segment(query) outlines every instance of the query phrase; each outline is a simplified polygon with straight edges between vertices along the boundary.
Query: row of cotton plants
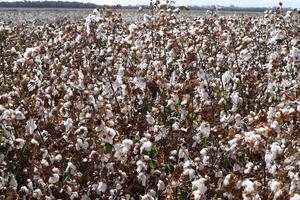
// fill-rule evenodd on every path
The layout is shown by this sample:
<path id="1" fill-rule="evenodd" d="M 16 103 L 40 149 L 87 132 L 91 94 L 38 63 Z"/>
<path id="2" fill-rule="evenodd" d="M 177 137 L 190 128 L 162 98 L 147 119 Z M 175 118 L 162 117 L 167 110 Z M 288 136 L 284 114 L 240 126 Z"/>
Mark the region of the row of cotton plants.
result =
<path id="1" fill-rule="evenodd" d="M 0 72 L 0 197 L 6 199 L 139 199 L 147 200 L 158 199 L 193 199 L 197 200 L 212 199 L 281 199 L 300 200 L 300 184 L 299 176 L 300 158 L 300 25 L 299 11 L 295 10 L 284 13 L 280 8 L 266 12 L 260 17 L 224 17 L 215 12 L 208 12 L 205 16 L 189 21 L 177 18 L 180 9 L 160 9 L 160 5 L 154 5 L 152 12 L 145 11 L 144 18 L 134 23 L 127 22 L 122 16 L 111 11 L 95 10 L 88 16 L 84 24 L 64 20 L 40 26 L 0 24 Z"/>

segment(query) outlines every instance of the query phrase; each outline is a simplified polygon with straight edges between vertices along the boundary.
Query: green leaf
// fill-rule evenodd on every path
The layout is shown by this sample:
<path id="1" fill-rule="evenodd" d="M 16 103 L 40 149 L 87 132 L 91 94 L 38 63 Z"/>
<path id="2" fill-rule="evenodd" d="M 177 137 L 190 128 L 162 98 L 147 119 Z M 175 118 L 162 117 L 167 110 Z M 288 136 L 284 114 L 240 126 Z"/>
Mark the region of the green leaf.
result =
<path id="1" fill-rule="evenodd" d="M 203 146 L 207 145 L 207 139 L 206 138 L 202 138 L 199 142 L 199 144 Z"/>
<path id="2" fill-rule="evenodd" d="M 224 157 L 226 158 L 223 158 L 222 162 L 222 166 L 226 168 L 230 168 L 231 166 L 231 161 L 228 157 Z"/>
<path id="3" fill-rule="evenodd" d="M 241 163 L 245 163 L 246 162 L 246 158 L 245 154 L 243 154 L 239 156 L 238 159 Z"/>
<path id="4" fill-rule="evenodd" d="M 180 200 L 187 200 L 187 193 L 183 192 L 181 192 L 177 194 L 177 199 Z"/>
<path id="5" fill-rule="evenodd" d="M 65 181 L 69 179 L 70 177 L 70 173 L 66 172 L 64 172 L 63 177 L 63 179 L 61 180 Z"/>
<path id="6" fill-rule="evenodd" d="M 165 172 L 169 173 L 170 171 L 172 173 L 174 169 L 172 165 L 168 164 L 165 164 L 164 167 Z"/>
<path id="7" fill-rule="evenodd" d="M 159 148 L 155 145 L 153 145 L 151 151 L 150 150 L 149 155 L 152 159 L 153 158 L 159 153 Z"/>
<path id="8" fill-rule="evenodd" d="M 166 117 L 167 116 L 169 116 L 172 112 L 171 108 L 169 107 L 165 107 L 164 109 Z"/>
<path id="9" fill-rule="evenodd" d="M 148 105 L 147 103 L 147 110 L 148 112 L 152 112 L 153 108 L 153 106 L 150 102 Z"/>
<path id="10" fill-rule="evenodd" d="M 111 154 L 112 154 L 113 149 L 113 145 L 112 145 L 108 143 L 106 143 L 104 147 L 105 148 L 105 152 Z"/>
<path id="11" fill-rule="evenodd" d="M 95 134 L 94 133 L 91 137 L 92 142 L 93 144 L 97 144 L 99 141 L 99 139 L 97 135 Z"/>
<path id="12" fill-rule="evenodd" d="M 153 162 L 152 159 L 148 164 L 151 169 L 155 169 L 156 168 L 156 164 L 154 160 Z"/>
<path id="13" fill-rule="evenodd" d="M 181 102 L 183 101 L 179 100 L 178 100 L 176 104 L 177 105 L 181 105 Z"/>

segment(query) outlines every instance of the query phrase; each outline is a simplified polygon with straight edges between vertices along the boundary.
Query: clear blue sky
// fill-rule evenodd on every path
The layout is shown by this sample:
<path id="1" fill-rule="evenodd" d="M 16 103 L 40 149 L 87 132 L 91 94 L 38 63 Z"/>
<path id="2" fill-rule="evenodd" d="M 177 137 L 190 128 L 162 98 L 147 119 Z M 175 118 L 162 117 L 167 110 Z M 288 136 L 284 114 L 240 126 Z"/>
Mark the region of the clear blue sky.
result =
<path id="1" fill-rule="evenodd" d="M 283 2 L 284 7 L 295 7 L 300 8 L 300 0 L 175 0 L 177 6 L 178 5 L 200 5 L 198 6 L 207 5 L 221 5 L 226 6 L 233 5 L 243 7 L 270 7 L 277 6 L 279 2 L 279 1 Z M 103 5 L 101 4 L 112 5 L 118 4 L 125 5 L 148 5 L 150 1 L 151 0 L 75 0 L 75 1 L 88 2 L 97 3 L 95 4 Z M 0 0 L 1 1 L 15 1 L 13 0 Z M 74 0 L 69 0 L 70 1 L 74 1 Z"/>

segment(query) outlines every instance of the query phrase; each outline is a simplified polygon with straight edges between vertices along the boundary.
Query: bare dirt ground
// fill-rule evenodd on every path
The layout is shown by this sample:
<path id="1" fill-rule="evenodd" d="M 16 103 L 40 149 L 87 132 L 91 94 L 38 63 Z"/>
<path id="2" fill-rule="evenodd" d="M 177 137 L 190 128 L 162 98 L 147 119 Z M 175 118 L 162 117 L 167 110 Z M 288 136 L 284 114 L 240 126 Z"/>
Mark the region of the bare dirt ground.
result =
<path id="1" fill-rule="evenodd" d="M 0 21 L 7 23 L 20 24 L 28 22 L 33 23 L 40 24 L 52 22 L 61 19 L 65 17 L 69 20 L 74 21 L 78 21 L 83 19 L 91 13 L 93 9 L 50 9 L 44 8 L 46 9 L 26 8 L 0 8 Z M 137 12 L 137 10 L 117 10 L 122 16 L 129 21 L 134 21 L 142 18 L 144 13 L 150 12 L 146 10 L 141 12 Z M 188 19 L 192 19 L 199 16 L 202 16 L 206 13 L 203 11 L 186 11 L 181 13 L 181 17 Z M 235 15 L 239 16 L 246 15 L 253 16 L 262 15 L 262 13 L 252 12 L 220 12 L 221 15 Z"/>

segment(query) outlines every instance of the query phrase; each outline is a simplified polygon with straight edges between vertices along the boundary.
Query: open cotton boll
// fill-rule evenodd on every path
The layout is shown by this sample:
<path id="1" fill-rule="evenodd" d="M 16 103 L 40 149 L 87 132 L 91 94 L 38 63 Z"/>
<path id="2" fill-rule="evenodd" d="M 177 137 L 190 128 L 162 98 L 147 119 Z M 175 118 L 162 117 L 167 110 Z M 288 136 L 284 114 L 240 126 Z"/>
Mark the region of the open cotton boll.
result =
<path id="1" fill-rule="evenodd" d="M 244 180 L 242 183 L 242 187 L 246 188 L 244 190 L 244 191 L 246 194 L 250 194 L 254 192 L 255 190 L 254 183 L 248 179 Z"/>
<path id="2" fill-rule="evenodd" d="M 66 132 L 68 132 L 73 125 L 73 120 L 70 118 L 68 118 L 65 122 L 64 120 L 64 125 L 66 129 Z"/>
<path id="3" fill-rule="evenodd" d="M 144 150 L 148 152 L 150 152 L 152 148 L 152 144 L 153 146 L 152 142 L 148 141 L 147 141 L 143 143 L 142 148 L 141 146 L 142 152 Z"/>
<path id="4" fill-rule="evenodd" d="M 153 125 L 155 123 L 155 119 L 150 115 L 148 115 L 150 114 L 146 115 L 146 121 L 149 123 L 147 124 Z"/>
<path id="5" fill-rule="evenodd" d="M 230 70 L 226 71 L 222 76 L 222 81 L 224 85 L 227 85 L 233 76 L 233 72 Z"/>
<path id="6" fill-rule="evenodd" d="M 145 174 L 141 172 L 140 172 L 137 177 L 142 186 L 146 186 L 147 180 L 147 178 Z"/>
<path id="7" fill-rule="evenodd" d="M 58 182 L 59 182 L 60 177 L 59 176 L 58 174 L 54 173 L 52 177 L 50 177 L 48 181 L 50 184 L 54 184 Z"/>
<path id="8" fill-rule="evenodd" d="M 158 191 L 162 191 L 165 190 L 165 183 L 161 180 L 159 180 L 157 184 Z"/>
<path id="9" fill-rule="evenodd" d="M 124 146 L 124 147 L 129 148 L 133 145 L 133 141 L 129 139 L 124 139 L 122 143 Z"/>
<path id="10" fill-rule="evenodd" d="M 134 33 L 138 28 L 139 27 L 135 24 L 130 24 L 128 28 L 130 32 L 130 33 Z"/>
<path id="11" fill-rule="evenodd" d="M 283 195 L 283 193 L 281 189 L 280 188 L 280 183 L 274 179 L 273 179 L 270 184 L 270 188 L 271 190 L 274 194 L 274 199 L 278 199 L 279 197 Z"/>
<path id="12" fill-rule="evenodd" d="M 26 124 L 26 128 L 30 135 L 34 134 L 33 133 L 37 128 L 37 126 L 34 120 L 33 119 L 29 119 L 31 120 L 28 120 Z"/>
<path id="13" fill-rule="evenodd" d="M 201 178 L 197 179 L 193 181 L 192 182 L 192 190 L 196 190 L 200 192 L 200 194 L 204 194 L 207 190 L 207 188 L 205 184 L 206 179 L 204 178 Z"/>
<path id="14" fill-rule="evenodd" d="M 186 176 L 191 180 L 195 177 L 195 170 L 190 168 L 185 168 L 183 171 L 183 175 Z"/>
<path id="15" fill-rule="evenodd" d="M 16 145 L 17 150 L 18 149 L 22 149 L 24 147 L 25 141 L 25 140 L 21 138 L 18 138 L 15 140 L 17 144 Z"/>
<path id="16" fill-rule="evenodd" d="M 82 39 L 81 35 L 77 35 L 77 37 L 75 39 L 76 43 L 80 43 L 81 41 L 81 37 Z"/>
<path id="17" fill-rule="evenodd" d="M 223 184 L 224 186 L 228 186 L 230 183 L 230 181 L 232 176 L 233 175 L 229 174 L 225 176 L 227 177 L 224 178 Z"/>
<path id="18" fill-rule="evenodd" d="M 17 120 L 21 120 L 25 119 L 25 115 L 20 111 L 14 111 L 14 115 Z"/>
<path id="19" fill-rule="evenodd" d="M 104 193 L 107 189 L 107 184 L 103 182 L 99 182 L 101 183 L 98 183 L 97 192 L 100 193 Z"/>
<path id="20" fill-rule="evenodd" d="M 135 83 L 136 88 L 140 88 L 143 92 L 145 90 L 146 86 L 146 82 L 144 78 L 140 77 L 134 77 L 133 80 L 134 85 Z"/>
<path id="21" fill-rule="evenodd" d="M 300 50 L 298 48 L 294 47 L 292 47 L 292 49 L 290 53 L 290 54 L 294 61 L 298 62 L 299 60 L 300 62 Z"/>
<path id="22" fill-rule="evenodd" d="M 68 162 L 67 167 L 65 171 L 68 172 L 72 173 L 70 174 L 75 174 L 77 168 L 76 167 L 72 162 Z"/>
<path id="23" fill-rule="evenodd" d="M 206 138 L 208 138 L 210 135 L 211 127 L 210 129 L 210 124 L 206 122 L 202 122 L 199 128 L 197 129 L 200 133 L 200 134 Z"/>
<path id="24" fill-rule="evenodd" d="M 117 131 L 111 128 L 107 127 L 105 127 L 102 132 L 101 140 L 106 143 L 113 144 L 113 140 L 117 134 Z"/>
<path id="25" fill-rule="evenodd" d="M 274 160 L 275 159 L 280 155 L 282 154 L 283 150 L 280 145 L 276 142 L 272 144 L 271 147 L 271 152 L 273 156 Z"/>
<path id="26" fill-rule="evenodd" d="M 39 145 L 39 142 L 33 138 L 31 140 L 31 144 L 35 145 Z"/>
<path id="27" fill-rule="evenodd" d="M 9 186 L 9 187 L 13 189 L 14 190 L 16 190 L 18 186 L 18 183 L 16 178 L 15 175 L 13 175 L 10 177 Z"/>
<path id="28" fill-rule="evenodd" d="M 41 189 L 35 189 L 33 192 L 33 197 L 38 199 L 42 196 L 42 192 Z"/>
<path id="29" fill-rule="evenodd" d="M 300 200 L 300 194 L 295 194 L 289 199 L 292 200 Z"/>
<path id="30" fill-rule="evenodd" d="M 155 200 L 155 198 L 150 194 L 146 194 L 142 196 L 141 199 L 142 200 Z"/>
<path id="31" fill-rule="evenodd" d="M 245 138 L 245 142 L 247 142 L 255 145 L 255 148 L 258 147 L 258 146 L 261 141 L 261 139 L 262 139 L 260 135 L 254 133 L 256 132 L 252 131 L 248 131 L 250 132 L 245 132 L 244 134 Z"/>
<path id="32" fill-rule="evenodd" d="M 250 162 L 246 164 L 246 169 L 244 171 L 245 174 L 249 174 L 250 173 L 252 168 L 254 165 L 252 162 Z"/>

